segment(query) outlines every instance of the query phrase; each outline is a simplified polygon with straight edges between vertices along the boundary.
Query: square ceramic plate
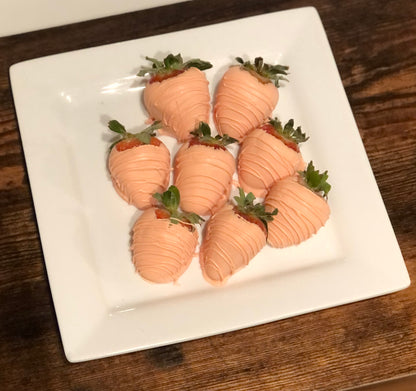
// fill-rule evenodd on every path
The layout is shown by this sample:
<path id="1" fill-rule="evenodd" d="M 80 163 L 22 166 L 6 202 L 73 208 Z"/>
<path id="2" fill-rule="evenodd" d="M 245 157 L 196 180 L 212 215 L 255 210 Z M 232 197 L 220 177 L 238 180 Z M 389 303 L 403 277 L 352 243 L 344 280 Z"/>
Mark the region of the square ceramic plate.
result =
<path id="1" fill-rule="evenodd" d="M 205 27 L 47 57 L 16 64 L 11 69 L 12 87 L 49 279 L 65 352 L 69 361 L 76 362 L 193 339 L 251 326 L 397 291 L 409 285 L 409 279 L 406 268 L 369 164 L 320 19 L 314 8 L 302 8 L 258 16 Z M 109 118 L 115 118 L 133 130 L 142 127 L 147 117 L 141 101 L 143 82 L 135 76 L 147 55 L 160 58 L 170 52 L 181 53 L 185 59 L 196 57 L 211 61 L 215 66 L 206 72 L 212 93 L 224 70 L 239 56 L 250 58 L 261 55 L 268 62 L 290 65 L 290 81 L 280 88 L 280 100 L 274 113 L 284 121 L 293 118 L 311 138 L 301 149 L 306 161 L 312 159 L 318 169 L 328 169 L 332 186 L 329 201 L 332 213 L 327 225 L 311 239 L 298 246 L 282 250 L 266 247 L 223 288 L 213 288 L 202 279 L 197 258 L 176 285 L 154 285 L 144 282 L 134 271 L 129 250 L 130 229 L 140 213 L 119 198 L 112 187 L 106 168 L 109 133 L 105 127 Z M 174 139 L 163 137 L 173 152 L 176 148 Z M 261 31 L 270 40 L 259 40 L 255 31 Z"/>

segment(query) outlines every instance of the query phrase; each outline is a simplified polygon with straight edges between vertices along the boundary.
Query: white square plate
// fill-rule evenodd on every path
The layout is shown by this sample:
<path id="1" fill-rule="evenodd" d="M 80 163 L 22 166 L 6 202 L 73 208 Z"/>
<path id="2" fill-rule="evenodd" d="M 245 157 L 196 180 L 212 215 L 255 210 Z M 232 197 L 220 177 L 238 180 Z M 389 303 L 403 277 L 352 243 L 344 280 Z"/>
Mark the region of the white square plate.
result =
<path id="1" fill-rule="evenodd" d="M 14 97 L 49 279 L 65 352 L 69 361 L 76 362 L 188 340 L 251 326 L 392 292 L 406 287 L 411 282 L 369 164 L 322 25 L 316 10 L 309 7 L 247 18 L 230 22 L 37 59 L 16 64 L 10 70 Z M 328 169 L 332 186 L 329 198 L 332 214 L 326 226 L 311 239 L 296 247 L 280 250 L 267 247 L 223 288 L 213 288 L 202 279 L 197 258 L 176 285 L 154 285 L 144 282 L 134 271 L 129 250 L 130 229 L 140 213 L 116 196 L 106 169 L 106 157 L 110 135 L 106 127 L 107 120 L 113 117 L 132 129 L 142 127 L 147 117 L 141 99 L 143 82 L 135 76 L 141 65 L 147 64 L 145 56 L 160 57 L 170 53 L 182 53 L 184 58 L 196 57 L 213 62 L 214 67 L 206 72 L 212 93 L 224 70 L 239 56 L 252 59 L 260 55 L 268 62 L 290 65 L 290 81 L 280 88 L 280 100 L 274 113 L 284 121 L 293 118 L 311 138 L 301 149 L 306 161 L 312 160 L 320 170 Z M 175 149 L 174 140 L 163 136 L 170 148 Z M 270 39 L 259 39 L 257 32 Z"/>

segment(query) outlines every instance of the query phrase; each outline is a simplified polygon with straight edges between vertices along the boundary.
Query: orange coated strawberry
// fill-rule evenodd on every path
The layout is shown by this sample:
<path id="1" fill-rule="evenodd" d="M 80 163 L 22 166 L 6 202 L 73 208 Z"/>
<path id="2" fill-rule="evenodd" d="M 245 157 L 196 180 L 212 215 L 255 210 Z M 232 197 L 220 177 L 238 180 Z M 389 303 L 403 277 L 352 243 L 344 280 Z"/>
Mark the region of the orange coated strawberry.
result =
<path id="1" fill-rule="evenodd" d="M 200 249 L 200 263 L 202 271 L 204 277 L 210 284 L 218 286 L 225 284 L 228 279 L 237 272 L 246 266 L 251 260 L 266 244 L 267 230 L 267 225 L 277 213 L 277 209 L 267 213 L 262 204 L 254 204 L 254 197 L 252 193 L 245 195 L 241 187 L 239 197 L 235 197 L 236 205 L 226 204 L 216 213 L 209 220 L 205 229 L 205 236 Z"/>
<path id="2" fill-rule="evenodd" d="M 198 241 L 198 233 L 194 226 L 204 220 L 193 213 L 183 213 L 178 210 L 180 195 L 176 187 L 172 186 L 162 194 L 157 193 L 153 196 L 159 202 L 158 207 L 146 209 L 133 226 L 131 247 L 134 267 L 144 280 L 156 283 L 165 283 L 174 282 L 184 273 L 191 263 Z"/>
<path id="3" fill-rule="evenodd" d="M 238 57 L 236 60 L 240 65 L 230 67 L 223 76 L 218 86 L 215 99 L 214 112 L 214 120 L 219 134 L 226 134 L 241 141 L 249 131 L 259 126 L 270 116 L 278 101 L 279 95 L 278 88 L 280 80 L 285 80 L 284 75 L 287 75 L 288 66 L 264 64 L 262 57 L 257 57 L 253 64 Z"/>
<path id="4" fill-rule="evenodd" d="M 168 185 L 170 177 L 170 155 L 169 151 L 163 143 L 155 137 L 154 130 L 158 128 L 160 124 L 156 123 L 138 134 L 134 134 L 127 132 L 123 125 L 113 119 L 108 125 L 109 129 L 119 135 L 112 145 L 108 160 L 108 166 L 114 187 L 117 192 L 124 200 L 140 209 L 144 209 L 154 204 L 156 200 L 151 196 L 156 192 L 164 191 Z"/>
<path id="5" fill-rule="evenodd" d="M 193 137 L 181 147 L 175 157 L 174 168 L 174 182 L 181 194 L 181 208 L 186 211 L 193 211 L 201 215 L 208 215 L 219 209 L 228 200 L 232 184 L 232 177 L 235 171 L 235 159 L 225 146 L 236 141 L 226 136 L 222 137 L 220 136 L 212 137 L 209 126 L 205 123 L 201 123 L 199 127 L 191 133 Z"/>
<path id="6" fill-rule="evenodd" d="M 195 59 L 184 62 L 180 54 L 176 55 L 169 54 L 162 62 L 153 58 L 145 57 L 152 62 L 152 67 L 143 67 L 138 76 L 150 75 L 150 79 L 144 91 L 144 103 L 150 117 L 154 120 L 161 121 L 165 132 L 181 141 L 188 139 L 190 134 L 201 121 L 208 122 L 210 110 L 210 97 L 208 87 L 208 81 L 202 70 L 208 69 L 213 66 L 208 62 Z"/>
<path id="7" fill-rule="evenodd" d="M 324 226 L 330 215 L 330 209 L 326 200 L 327 195 L 331 187 L 327 182 L 328 175 L 326 171 L 321 174 L 314 167 L 311 161 L 305 170 L 298 175 L 292 176 L 276 182 L 271 188 L 265 200 L 266 210 L 279 209 L 279 213 L 273 221 L 269 225 L 268 244 L 274 247 L 282 248 L 298 244 L 306 240 L 318 232 L 321 227 Z"/>
<path id="8" fill-rule="evenodd" d="M 298 144 L 308 139 L 298 126 L 295 130 L 294 120 L 289 120 L 284 127 L 278 119 L 270 119 L 268 122 L 248 133 L 241 145 L 238 158 L 238 171 L 239 183 L 246 192 L 251 192 L 258 197 L 264 197 L 270 188 L 275 182 L 288 176 L 293 175 L 299 170 L 303 170 L 305 165 L 299 150 Z"/>

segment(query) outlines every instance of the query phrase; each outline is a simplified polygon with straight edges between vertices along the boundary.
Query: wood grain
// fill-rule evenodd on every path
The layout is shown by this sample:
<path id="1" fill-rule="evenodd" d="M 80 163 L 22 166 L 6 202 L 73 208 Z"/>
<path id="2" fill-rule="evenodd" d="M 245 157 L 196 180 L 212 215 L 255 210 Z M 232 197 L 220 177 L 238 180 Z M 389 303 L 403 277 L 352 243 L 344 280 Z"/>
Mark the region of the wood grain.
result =
<path id="1" fill-rule="evenodd" d="M 9 65 L 27 59 L 224 21 L 252 15 L 314 4 L 321 15 L 359 130 L 412 280 L 416 278 L 416 47 L 416 3 L 410 0 L 388 1 L 368 1 L 348 0 L 343 2 L 286 0 L 210 1 L 194 1 L 50 29 L 2 38 L 0 42 L 0 363 L 0 386 L 6 390 L 25 390 L 29 389 L 86 391 L 125 390 L 339 390 L 416 373 L 416 289 L 414 285 L 398 293 L 208 338 L 79 364 L 69 364 L 64 357 L 47 279 L 8 76 Z M 262 39 L 284 39 L 284 37 L 261 37 L 261 32 L 254 32 Z"/>

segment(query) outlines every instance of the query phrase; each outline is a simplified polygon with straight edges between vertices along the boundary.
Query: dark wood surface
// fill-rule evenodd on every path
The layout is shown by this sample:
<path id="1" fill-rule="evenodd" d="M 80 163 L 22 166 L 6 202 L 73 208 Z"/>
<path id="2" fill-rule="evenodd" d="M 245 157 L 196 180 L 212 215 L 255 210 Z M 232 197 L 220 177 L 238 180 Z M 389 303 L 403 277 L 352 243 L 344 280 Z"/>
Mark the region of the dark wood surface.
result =
<path id="1" fill-rule="evenodd" d="M 64 356 L 47 279 L 9 82 L 8 69 L 14 63 L 37 57 L 131 39 L 311 4 L 319 11 L 378 184 L 413 283 L 416 277 L 416 1 L 349 0 L 338 2 L 327 0 L 304 1 L 298 0 L 276 1 L 257 0 L 195 1 L 35 32 L 0 39 L 0 388 L 8 390 L 71 390 L 75 391 L 136 390 L 339 390 L 416 373 L 416 289 L 414 283 L 407 289 L 390 295 L 292 318 L 230 333 L 170 346 L 77 364 L 69 364 Z M 284 39 L 284 37 L 262 37 L 258 39 Z"/>

